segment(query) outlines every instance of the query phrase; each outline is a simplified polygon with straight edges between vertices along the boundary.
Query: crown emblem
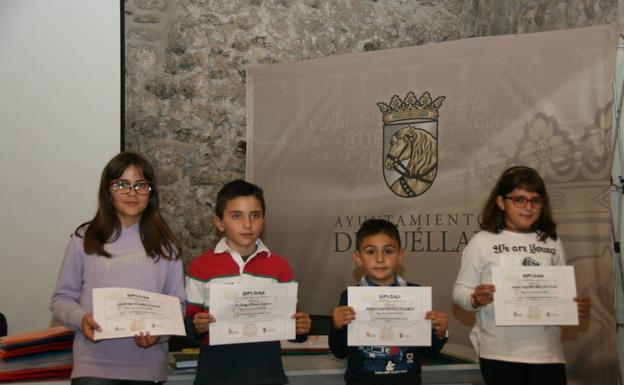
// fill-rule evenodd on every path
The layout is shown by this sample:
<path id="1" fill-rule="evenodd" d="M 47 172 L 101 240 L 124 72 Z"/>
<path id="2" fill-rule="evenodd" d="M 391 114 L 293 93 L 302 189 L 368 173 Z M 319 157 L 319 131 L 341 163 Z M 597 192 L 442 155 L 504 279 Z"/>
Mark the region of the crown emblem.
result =
<path id="1" fill-rule="evenodd" d="M 378 102 L 377 104 L 383 115 L 383 122 L 386 124 L 396 121 L 410 119 L 424 119 L 437 120 L 439 116 L 438 110 L 441 106 L 445 96 L 440 96 L 434 99 L 428 91 L 423 92 L 419 99 L 411 90 L 402 101 L 399 96 L 395 95 L 392 97 L 389 104 Z"/>

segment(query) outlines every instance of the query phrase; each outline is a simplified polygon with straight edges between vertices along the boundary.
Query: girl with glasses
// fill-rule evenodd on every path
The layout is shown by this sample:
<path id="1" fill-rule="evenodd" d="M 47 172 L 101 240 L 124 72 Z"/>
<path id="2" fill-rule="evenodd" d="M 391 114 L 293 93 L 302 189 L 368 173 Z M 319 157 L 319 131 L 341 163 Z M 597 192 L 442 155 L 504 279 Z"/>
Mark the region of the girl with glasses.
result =
<path id="1" fill-rule="evenodd" d="M 496 289 L 492 282 L 492 267 L 565 265 L 565 256 L 561 241 L 556 232 L 556 225 L 553 220 L 545 185 L 539 174 L 530 167 L 515 166 L 504 170 L 486 201 L 482 213 L 481 231 L 472 238 L 464 250 L 458 275 L 453 292 L 454 302 L 466 310 L 476 312 L 476 320 L 470 338 L 477 352 L 484 381 L 488 385 L 566 384 L 566 375 L 559 326 L 495 326 L 493 296 Z M 588 297 L 576 297 L 579 317 L 586 318 L 590 312 L 590 302 Z"/>
<path id="2" fill-rule="evenodd" d="M 167 338 L 154 336 L 141 332 L 132 338 L 105 339 L 94 343 L 94 332 L 102 330 L 93 317 L 92 292 L 94 288 L 111 287 L 127 287 L 179 297 L 182 312 L 185 304 L 183 272 L 179 243 L 161 216 L 159 209 L 159 195 L 152 166 L 143 156 L 130 152 L 122 152 L 110 160 L 103 170 L 100 181 L 97 213 L 92 220 L 81 225 L 76 229 L 69 242 L 55 291 L 50 306 L 55 317 L 62 323 L 76 331 L 73 350 L 74 362 L 71 385 L 113 385 L 164 382 L 167 378 Z"/>

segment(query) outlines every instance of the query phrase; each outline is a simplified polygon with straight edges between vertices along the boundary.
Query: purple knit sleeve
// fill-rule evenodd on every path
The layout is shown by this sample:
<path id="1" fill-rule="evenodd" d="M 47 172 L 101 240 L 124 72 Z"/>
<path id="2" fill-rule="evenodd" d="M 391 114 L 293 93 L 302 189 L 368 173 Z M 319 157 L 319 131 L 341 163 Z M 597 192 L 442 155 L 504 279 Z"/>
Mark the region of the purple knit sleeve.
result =
<path id="1" fill-rule="evenodd" d="M 82 285 L 84 266 L 84 258 L 83 239 L 75 235 L 73 235 L 68 244 L 56 287 L 50 303 L 50 308 L 56 319 L 66 326 L 75 330 L 80 329 L 81 320 L 87 311 L 80 306 L 80 300 L 83 294 L 82 289 Z"/>
<path id="2" fill-rule="evenodd" d="M 183 316 L 185 314 L 186 298 L 184 282 L 183 264 L 181 258 L 174 261 L 167 261 L 167 274 L 162 293 L 168 295 L 175 296 L 179 298 Z"/>

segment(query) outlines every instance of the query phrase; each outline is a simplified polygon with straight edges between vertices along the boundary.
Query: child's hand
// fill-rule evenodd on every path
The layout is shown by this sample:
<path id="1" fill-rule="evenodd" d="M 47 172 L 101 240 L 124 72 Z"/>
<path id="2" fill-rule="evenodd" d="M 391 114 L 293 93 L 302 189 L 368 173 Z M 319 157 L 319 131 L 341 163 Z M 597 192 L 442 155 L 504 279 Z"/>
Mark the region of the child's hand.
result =
<path id="1" fill-rule="evenodd" d="M 202 334 L 206 333 L 209 329 L 209 324 L 216 321 L 213 315 L 207 312 L 199 312 L 194 315 L 193 323 L 195 330 L 198 334 Z"/>
<path id="2" fill-rule="evenodd" d="M 301 312 L 297 312 L 292 316 L 296 321 L 296 334 L 299 335 L 305 335 L 309 333 L 310 331 L 312 322 L 308 314 Z"/>
<path id="3" fill-rule="evenodd" d="M 582 296 L 578 296 L 573 299 L 577 302 L 578 312 L 579 318 L 588 318 L 590 314 L 591 310 L 591 302 L 589 297 Z"/>
<path id="4" fill-rule="evenodd" d="M 488 305 L 489 303 L 493 302 L 493 295 L 495 291 L 495 286 L 491 284 L 483 284 L 475 287 L 474 291 L 471 297 L 471 301 L 473 308 L 477 308 Z"/>
<path id="5" fill-rule="evenodd" d="M 142 333 L 144 332 L 140 332 L 140 334 L 134 336 L 136 345 L 143 348 L 147 348 L 153 345 L 158 341 L 159 337 L 160 336 L 151 336 L 148 332 Z"/>
<path id="6" fill-rule="evenodd" d="M 432 328 L 435 334 L 438 338 L 443 339 L 446 333 L 448 322 L 447 317 L 445 313 L 431 310 L 433 311 L 428 311 L 425 315 L 425 319 L 431 320 Z"/>
<path id="7" fill-rule="evenodd" d="M 355 312 L 353 308 L 348 306 L 339 306 L 334 308 L 332 317 L 333 321 L 334 328 L 338 330 L 343 328 L 342 327 L 351 323 L 351 321 L 355 319 Z"/>
<path id="8" fill-rule="evenodd" d="M 98 323 L 94 319 L 93 317 L 89 312 L 82 317 L 80 328 L 84 336 L 90 341 L 94 341 L 94 331 L 102 332 L 102 330 Z"/>

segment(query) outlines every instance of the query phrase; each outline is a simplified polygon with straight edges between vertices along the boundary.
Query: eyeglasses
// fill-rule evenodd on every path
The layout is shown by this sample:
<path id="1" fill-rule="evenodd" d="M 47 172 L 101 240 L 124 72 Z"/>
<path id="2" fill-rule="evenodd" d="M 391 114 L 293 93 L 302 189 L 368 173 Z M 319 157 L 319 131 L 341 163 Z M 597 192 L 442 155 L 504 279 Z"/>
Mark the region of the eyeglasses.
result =
<path id="1" fill-rule="evenodd" d="M 530 202 L 533 207 L 538 208 L 542 207 L 546 200 L 540 196 L 537 196 L 529 199 L 529 198 L 522 196 L 507 196 L 503 199 L 508 199 L 512 201 L 513 205 L 518 208 L 522 208 L 526 207 L 527 203 Z"/>
<path id="2" fill-rule="evenodd" d="M 139 195 L 149 195 L 152 189 L 150 183 L 146 182 L 138 182 L 133 184 L 125 180 L 119 180 L 111 182 L 110 184 L 116 192 L 123 194 L 128 194 L 133 189 Z"/>

